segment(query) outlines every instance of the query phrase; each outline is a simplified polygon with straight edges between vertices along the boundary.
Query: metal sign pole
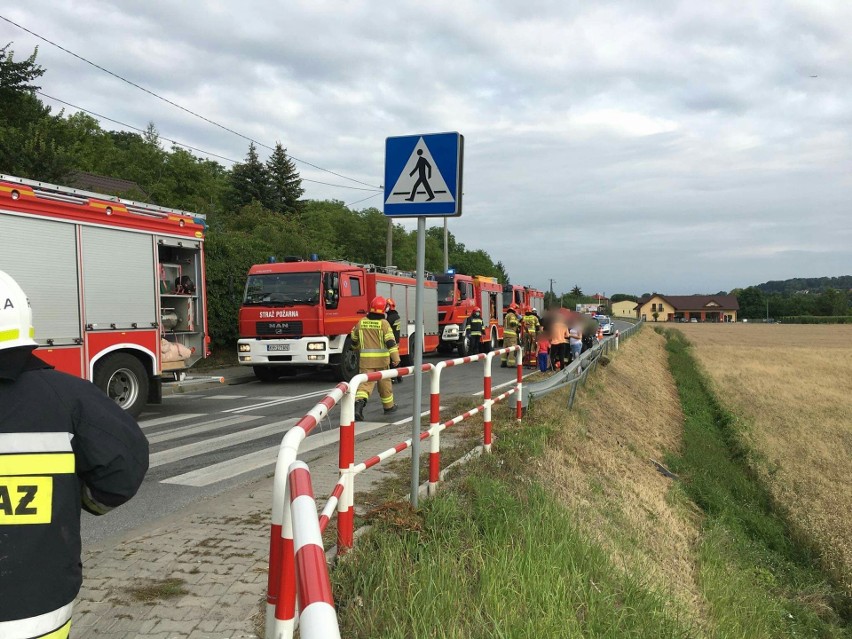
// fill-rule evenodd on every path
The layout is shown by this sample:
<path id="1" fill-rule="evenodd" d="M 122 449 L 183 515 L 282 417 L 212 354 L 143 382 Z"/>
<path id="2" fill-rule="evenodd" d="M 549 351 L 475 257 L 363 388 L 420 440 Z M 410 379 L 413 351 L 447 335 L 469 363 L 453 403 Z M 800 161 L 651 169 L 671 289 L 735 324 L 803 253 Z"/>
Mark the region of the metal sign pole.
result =
<path id="1" fill-rule="evenodd" d="M 426 217 L 418 216 L 417 239 L 415 314 L 415 349 L 413 361 L 414 365 L 414 392 L 412 430 L 412 454 L 411 487 L 410 499 L 412 507 L 417 508 L 418 504 L 420 449 L 420 430 L 422 399 L 422 378 L 424 321 L 423 304 L 423 295 L 425 275 L 425 239 Z"/>

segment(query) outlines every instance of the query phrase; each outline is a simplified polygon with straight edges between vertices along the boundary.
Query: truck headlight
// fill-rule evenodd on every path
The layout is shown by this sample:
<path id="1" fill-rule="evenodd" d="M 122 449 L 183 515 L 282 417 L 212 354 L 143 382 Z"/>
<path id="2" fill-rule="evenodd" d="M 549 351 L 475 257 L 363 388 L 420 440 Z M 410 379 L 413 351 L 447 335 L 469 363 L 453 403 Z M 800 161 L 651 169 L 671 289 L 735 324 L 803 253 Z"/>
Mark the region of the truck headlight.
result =
<path id="1" fill-rule="evenodd" d="M 238 347 L 239 352 L 250 352 L 251 350 L 251 345 L 249 344 L 239 344 Z"/>
<path id="2" fill-rule="evenodd" d="M 326 346 L 325 347 L 325 342 L 308 342 L 307 346 L 307 350 L 312 351 L 321 351 L 325 350 Z"/>

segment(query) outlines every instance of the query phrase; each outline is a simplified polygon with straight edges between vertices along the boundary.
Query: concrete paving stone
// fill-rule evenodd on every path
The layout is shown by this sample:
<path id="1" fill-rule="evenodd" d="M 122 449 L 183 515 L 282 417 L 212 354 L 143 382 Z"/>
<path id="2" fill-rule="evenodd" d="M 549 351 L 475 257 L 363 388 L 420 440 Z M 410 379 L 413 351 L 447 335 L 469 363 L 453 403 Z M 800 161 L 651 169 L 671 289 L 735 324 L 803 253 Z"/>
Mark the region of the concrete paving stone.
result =
<path id="1" fill-rule="evenodd" d="M 152 633 L 158 633 L 162 632 L 173 633 L 180 633 L 180 636 L 185 636 L 191 632 L 198 624 L 198 620 L 176 620 L 165 618 L 167 619 L 160 619 L 158 624 L 154 628 Z"/>

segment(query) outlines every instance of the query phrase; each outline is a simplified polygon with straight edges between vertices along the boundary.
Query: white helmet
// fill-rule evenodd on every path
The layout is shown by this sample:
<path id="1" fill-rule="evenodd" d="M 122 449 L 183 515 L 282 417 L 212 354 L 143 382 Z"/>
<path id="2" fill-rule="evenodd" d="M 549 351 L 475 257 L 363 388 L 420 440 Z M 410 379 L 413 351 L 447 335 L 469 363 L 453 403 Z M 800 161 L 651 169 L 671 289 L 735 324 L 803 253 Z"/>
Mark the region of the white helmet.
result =
<path id="1" fill-rule="evenodd" d="M 27 298 L 24 292 L 13 278 L 5 272 L 0 271 L 0 350 L 24 346 L 36 346 L 34 339 L 34 330 L 32 320 L 32 312 Z"/>

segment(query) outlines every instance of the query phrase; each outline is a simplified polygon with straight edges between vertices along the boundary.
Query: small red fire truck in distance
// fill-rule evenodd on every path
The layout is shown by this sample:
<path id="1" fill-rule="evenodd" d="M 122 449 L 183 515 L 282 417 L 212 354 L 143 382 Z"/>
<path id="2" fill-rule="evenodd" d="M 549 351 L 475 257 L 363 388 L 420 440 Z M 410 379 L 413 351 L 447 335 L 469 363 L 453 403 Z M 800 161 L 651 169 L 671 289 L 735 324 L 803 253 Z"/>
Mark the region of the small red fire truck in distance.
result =
<path id="1" fill-rule="evenodd" d="M 203 242 L 206 227 L 203 216 L 59 186 L 0 175 L 0 269 L 12 275 L 28 295 L 33 311 L 38 356 L 60 370 L 91 381 L 135 417 L 147 402 L 160 402 L 162 375 L 175 377 L 206 356 L 208 347 Z"/>
<path id="2" fill-rule="evenodd" d="M 494 277 L 470 276 L 451 272 L 437 277 L 438 287 L 438 323 L 441 333 L 439 351 L 446 354 L 456 349 L 461 357 L 470 354 L 470 341 L 467 332 L 467 321 L 476 306 L 480 306 L 485 330 L 481 339 L 482 348 L 488 350 L 497 348 L 503 337 L 503 287 Z"/>
<path id="3" fill-rule="evenodd" d="M 359 372 L 358 354 L 352 347 L 350 333 L 355 324 L 368 313 L 370 302 L 376 296 L 394 299 L 401 320 L 400 356 L 408 362 L 414 346 L 415 302 L 416 279 L 396 270 L 339 261 L 304 261 L 298 258 L 285 258 L 285 262 L 254 265 L 249 271 L 243 303 L 239 315 L 238 361 L 241 365 L 252 366 L 256 376 L 262 381 L 273 381 L 283 374 L 293 374 L 304 367 L 331 367 L 339 380 L 347 381 Z M 427 279 L 424 292 L 424 327 L 423 352 L 434 352 L 438 345 L 437 304 L 437 284 Z"/>
<path id="4" fill-rule="evenodd" d="M 544 293 L 531 287 L 511 284 L 508 284 L 503 287 L 504 295 L 504 312 L 508 309 L 509 305 L 513 303 L 517 305 L 521 310 L 528 306 L 537 310 L 540 316 L 544 313 Z"/>

